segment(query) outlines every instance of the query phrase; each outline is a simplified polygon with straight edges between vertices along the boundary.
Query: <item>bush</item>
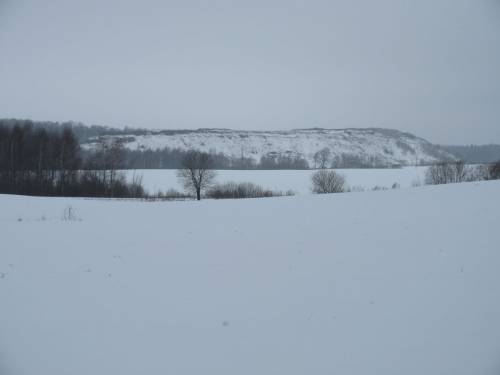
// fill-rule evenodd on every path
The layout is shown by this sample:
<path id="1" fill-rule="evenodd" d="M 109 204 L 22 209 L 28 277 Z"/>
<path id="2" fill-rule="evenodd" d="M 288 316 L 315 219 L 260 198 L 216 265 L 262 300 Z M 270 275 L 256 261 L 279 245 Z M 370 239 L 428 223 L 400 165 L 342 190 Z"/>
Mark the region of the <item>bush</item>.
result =
<path id="1" fill-rule="evenodd" d="M 490 166 L 481 164 L 482 165 L 470 166 L 468 172 L 467 181 L 474 181 L 489 180 L 490 178 L 490 174 L 489 167 Z"/>
<path id="2" fill-rule="evenodd" d="M 427 184 L 435 185 L 442 184 L 454 183 L 463 182 L 468 180 L 468 169 L 462 161 L 451 162 L 453 163 L 443 162 L 437 163 L 431 166 L 427 169 L 425 179 Z"/>
<path id="3" fill-rule="evenodd" d="M 441 184 L 465 182 L 487 180 L 492 178 L 492 168 L 493 164 L 489 167 L 483 165 L 471 166 L 467 166 L 461 161 L 455 161 L 457 162 L 448 163 L 444 162 L 432 165 L 427 169 L 425 179 L 426 183 L 434 185 Z M 500 165 L 499 167 L 498 166 L 500 172 Z"/>
<path id="4" fill-rule="evenodd" d="M 67 190 L 67 196 L 99 197 L 120 198 L 143 198 L 146 194 L 140 180 L 134 178 L 132 182 L 127 182 L 124 174 L 116 172 L 111 180 L 108 171 L 90 171 L 89 170 L 79 172 L 76 180 L 74 186 L 70 186 Z"/>
<path id="5" fill-rule="evenodd" d="M 206 197 L 214 199 L 230 199 L 253 198 L 275 197 L 277 196 L 292 195 L 294 194 L 290 191 L 284 193 L 280 191 L 273 191 L 249 182 L 235 183 L 237 182 L 227 182 L 222 184 L 217 184 L 210 188 L 206 193 Z"/>
<path id="6" fill-rule="evenodd" d="M 166 192 L 160 191 L 153 195 L 147 195 L 146 200 L 154 201 L 159 200 L 183 200 L 192 199 L 195 197 L 191 194 L 188 194 L 180 192 L 174 189 L 168 189 Z"/>
<path id="7" fill-rule="evenodd" d="M 346 184 L 344 176 L 335 172 L 334 170 L 319 170 L 312 175 L 312 182 L 313 186 L 312 189 L 313 193 L 317 194 L 334 193 L 340 193 L 346 191 Z"/>
<path id="8" fill-rule="evenodd" d="M 500 160 L 496 162 L 491 164 L 488 169 L 490 179 L 500 179 Z"/>

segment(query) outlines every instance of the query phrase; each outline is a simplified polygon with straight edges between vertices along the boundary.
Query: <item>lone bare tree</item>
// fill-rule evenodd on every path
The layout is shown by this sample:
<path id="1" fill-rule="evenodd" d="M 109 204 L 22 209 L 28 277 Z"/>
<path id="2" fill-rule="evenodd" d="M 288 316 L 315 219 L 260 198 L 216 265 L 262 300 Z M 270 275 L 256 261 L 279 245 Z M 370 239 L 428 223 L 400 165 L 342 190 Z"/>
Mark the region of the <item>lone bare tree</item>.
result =
<path id="1" fill-rule="evenodd" d="M 209 154 L 202 152 L 192 151 L 187 153 L 182 162 L 182 169 L 177 170 L 177 176 L 184 189 L 191 193 L 196 194 L 197 200 L 201 200 L 201 192 L 211 186 L 216 176 L 216 172 L 210 168 L 212 167 L 212 161 Z"/>
<path id="2" fill-rule="evenodd" d="M 313 193 L 318 194 L 333 193 L 337 193 L 344 192 L 346 188 L 345 178 L 341 175 L 332 170 L 321 169 L 312 175 L 312 182 L 313 186 L 312 189 Z"/>

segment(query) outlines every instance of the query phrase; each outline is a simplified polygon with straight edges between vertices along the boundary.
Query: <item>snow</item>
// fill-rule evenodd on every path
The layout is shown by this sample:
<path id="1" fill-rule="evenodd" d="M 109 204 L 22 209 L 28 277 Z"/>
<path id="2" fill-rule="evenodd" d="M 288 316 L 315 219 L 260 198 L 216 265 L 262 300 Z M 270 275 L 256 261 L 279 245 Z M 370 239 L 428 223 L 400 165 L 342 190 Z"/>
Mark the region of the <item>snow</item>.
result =
<path id="1" fill-rule="evenodd" d="M 291 190 L 300 195 L 311 194 L 311 175 L 316 171 L 312 170 L 219 170 L 217 174 L 217 182 L 225 182 L 229 181 L 240 182 L 252 182 L 267 188 L 274 190 L 286 191 Z M 415 184 L 423 184 L 427 167 L 403 167 L 405 168 L 383 169 L 339 169 L 338 172 L 344 175 L 349 186 L 354 189 L 370 190 L 377 186 L 387 188 L 391 188 L 394 183 L 398 183 L 402 189 L 411 187 Z M 134 175 L 141 176 L 144 187 L 151 193 L 170 189 L 183 190 L 177 179 L 175 170 L 157 170 L 130 170 L 124 171 L 130 181 Z"/>
<path id="2" fill-rule="evenodd" d="M 226 201 L 150 202 L 27 197 L 0 195 L 1 248 L 0 256 L 0 375 L 212 374 L 229 375 L 282 374 L 330 374 L 443 375 L 498 374 L 500 370 L 500 256 L 497 232 L 500 215 L 497 204 L 500 182 L 494 181 L 373 192 Z M 64 209 L 71 205 L 78 219 L 73 221 L 61 221 Z"/>
<path id="3" fill-rule="evenodd" d="M 150 149 L 155 150 L 167 147 L 171 149 L 190 150 L 197 150 L 207 152 L 220 152 L 231 158 L 237 159 L 243 157 L 250 158 L 257 162 L 264 156 L 271 154 L 294 157 L 299 156 L 307 160 L 310 167 L 314 167 L 314 154 L 324 148 L 328 148 L 333 158 L 353 156 L 373 165 L 412 165 L 425 163 L 429 164 L 442 159 L 455 159 L 452 155 L 423 139 L 410 134 L 391 129 L 369 128 L 367 129 L 303 129 L 287 131 L 243 131 L 224 129 L 201 129 L 193 131 L 186 130 L 162 132 L 158 131 L 143 135 L 120 135 L 119 137 L 126 141 L 125 146 L 132 150 Z M 88 143 L 83 146 L 91 149 L 95 143 Z"/>

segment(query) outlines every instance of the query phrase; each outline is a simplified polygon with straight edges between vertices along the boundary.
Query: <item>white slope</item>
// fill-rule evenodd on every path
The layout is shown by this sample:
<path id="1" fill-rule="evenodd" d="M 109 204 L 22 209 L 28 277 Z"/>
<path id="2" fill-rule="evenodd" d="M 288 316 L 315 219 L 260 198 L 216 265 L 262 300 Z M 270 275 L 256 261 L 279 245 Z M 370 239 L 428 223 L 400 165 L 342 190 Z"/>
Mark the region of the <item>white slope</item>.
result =
<path id="1" fill-rule="evenodd" d="M 232 201 L 146 203 L 142 202 L 0 196 L 1 245 L 0 261 L 0 375 L 216 374 L 223 375 L 287 374 L 492 375 L 500 372 L 500 255 L 497 232 L 500 215 L 497 204 L 500 182 L 483 182 L 390 191 Z M 61 221 L 61 214 L 70 204 L 82 221 Z"/>
<path id="2" fill-rule="evenodd" d="M 451 155 L 428 142 L 411 134 L 389 129 L 369 128 L 367 129 L 308 129 L 285 131 L 242 131 L 222 129 L 202 129 L 194 131 L 159 131 L 144 135 L 127 135 L 119 137 L 126 141 L 126 147 L 133 150 L 170 148 L 184 150 L 196 150 L 208 152 L 220 152 L 231 158 L 251 158 L 257 162 L 264 156 L 269 155 L 292 157 L 300 157 L 306 159 L 310 167 L 314 166 L 314 154 L 325 147 L 330 150 L 333 159 L 338 163 L 342 160 L 347 161 L 354 159 L 370 165 L 378 166 L 428 164 L 442 159 L 453 158 Z M 84 147 L 92 148 L 94 144 L 88 144 Z"/>

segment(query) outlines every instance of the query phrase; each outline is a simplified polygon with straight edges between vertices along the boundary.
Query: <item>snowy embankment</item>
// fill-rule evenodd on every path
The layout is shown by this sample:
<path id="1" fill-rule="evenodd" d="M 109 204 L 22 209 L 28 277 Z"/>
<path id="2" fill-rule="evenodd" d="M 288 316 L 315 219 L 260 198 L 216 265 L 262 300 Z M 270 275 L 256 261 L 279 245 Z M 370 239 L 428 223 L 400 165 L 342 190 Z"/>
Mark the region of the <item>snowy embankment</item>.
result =
<path id="1" fill-rule="evenodd" d="M 375 128 L 326 129 L 314 128 L 283 131 L 249 131 L 225 129 L 209 129 L 166 131 L 151 131 L 147 134 L 128 134 L 105 136 L 103 138 L 119 138 L 123 140 L 125 147 L 131 150 L 160 150 L 166 148 L 181 150 L 194 150 L 221 153 L 227 157 L 236 160 L 243 157 L 259 162 L 262 157 L 273 156 L 300 158 L 305 159 L 311 168 L 315 165 L 314 157 L 317 152 L 327 148 L 335 165 L 342 165 L 346 162 L 351 165 L 408 165 L 433 163 L 440 160 L 453 160 L 454 156 L 426 140 L 407 133 L 391 129 Z M 82 146 L 90 150 L 96 146 L 95 139 Z"/>
<path id="2" fill-rule="evenodd" d="M 497 203 L 500 183 L 495 181 L 387 191 L 316 196 L 197 202 L 146 202 L 0 196 L 1 247 L 0 254 L 0 375 L 217 374 L 221 375 L 294 374 L 476 375 L 500 373 L 500 254 L 497 234 L 500 215 Z M 61 221 L 63 212 L 70 204 L 79 220 Z"/>
<path id="3" fill-rule="evenodd" d="M 267 189 L 285 191 L 291 190 L 300 195 L 311 194 L 311 175 L 316 171 L 312 170 L 219 170 L 217 174 L 217 182 L 251 182 L 262 186 Z M 403 188 L 410 187 L 415 184 L 423 184 L 426 167 L 405 167 L 390 169 L 338 169 L 337 171 L 345 176 L 348 186 L 354 189 L 363 189 L 370 190 L 376 186 L 380 187 L 391 188 L 395 182 Z M 149 169 L 151 170 L 129 170 L 125 171 L 130 181 L 135 174 L 143 177 L 143 186 L 151 193 L 171 189 L 182 190 L 177 178 L 175 170 Z"/>

